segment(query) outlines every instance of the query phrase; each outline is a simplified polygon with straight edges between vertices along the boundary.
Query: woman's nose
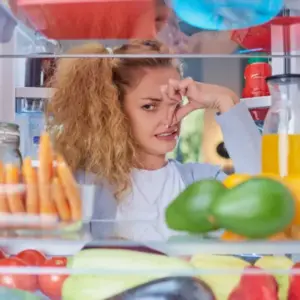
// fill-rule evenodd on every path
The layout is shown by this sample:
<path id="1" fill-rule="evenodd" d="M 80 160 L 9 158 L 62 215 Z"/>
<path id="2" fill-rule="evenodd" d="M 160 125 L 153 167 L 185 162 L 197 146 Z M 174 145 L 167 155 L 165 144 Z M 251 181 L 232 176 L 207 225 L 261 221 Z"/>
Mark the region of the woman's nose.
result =
<path id="1" fill-rule="evenodd" d="M 164 124 L 167 128 L 170 127 L 176 123 L 177 123 L 176 117 L 176 113 L 177 105 L 173 105 L 175 104 L 171 105 L 168 105 L 166 108 L 164 119 Z"/>

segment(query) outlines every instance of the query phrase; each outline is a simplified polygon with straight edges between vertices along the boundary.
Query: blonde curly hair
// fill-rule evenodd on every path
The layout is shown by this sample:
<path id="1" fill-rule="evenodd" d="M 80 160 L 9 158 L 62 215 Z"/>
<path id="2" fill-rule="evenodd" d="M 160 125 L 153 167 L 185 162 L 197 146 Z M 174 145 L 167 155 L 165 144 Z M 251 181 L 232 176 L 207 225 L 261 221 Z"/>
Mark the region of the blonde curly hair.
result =
<path id="1" fill-rule="evenodd" d="M 124 112 L 122 106 L 126 87 L 134 85 L 140 73 L 136 71 L 142 68 L 152 68 L 173 66 L 179 68 L 179 62 L 171 58 L 166 57 L 156 58 L 61 58 L 57 63 L 56 71 L 50 83 L 56 90 L 53 96 L 48 103 L 46 111 L 48 130 L 54 132 L 53 139 L 55 150 L 63 154 L 73 171 L 82 170 L 94 173 L 101 179 L 107 180 L 114 188 L 117 196 L 130 186 L 130 173 L 133 166 L 139 166 L 136 156 L 137 148 L 127 117 Z M 114 54 L 168 54 L 169 50 L 160 42 L 143 40 L 144 41 L 134 41 L 113 50 Z M 88 44 L 71 50 L 69 54 L 102 54 L 110 52 L 100 44 Z"/>

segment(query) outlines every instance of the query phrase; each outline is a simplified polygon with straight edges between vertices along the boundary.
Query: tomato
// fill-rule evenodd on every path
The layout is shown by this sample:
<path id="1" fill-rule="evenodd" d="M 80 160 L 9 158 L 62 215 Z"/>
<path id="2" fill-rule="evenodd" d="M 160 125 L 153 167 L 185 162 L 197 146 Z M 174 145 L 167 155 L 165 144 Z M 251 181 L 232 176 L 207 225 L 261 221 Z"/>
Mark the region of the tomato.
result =
<path id="1" fill-rule="evenodd" d="M 38 277 L 38 282 L 40 290 L 47 296 L 52 299 L 56 299 L 61 297 L 62 290 L 63 284 L 66 279 L 69 275 L 59 274 L 55 274 L 51 273 L 53 274 L 40 274 Z M 45 261 L 42 267 L 47 267 L 51 268 L 55 267 L 62 268 L 66 267 L 67 263 L 67 259 L 64 257 L 54 257 L 50 259 L 46 261 Z"/>
<path id="2" fill-rule="evenodd" d="M 31 266 L 40 266 L 46 261 L 46 257 L 40 252 L 36 250 L 30 249 L 26 249 L 28 250 L 21 251 L 21 252 L 17 254 L 17 257 L 21 259 Z"/>
<path id="3" fill-rule="evenodd" d="M 300 299 L 300 277 L 299 273 L 295 273 L 291 275 L 290 276 L 290 281 L 288 293 L 288 299 L 291 300 L 295 300 Z M 295 263 L 292 268 L 293 271 L 299 271 L 300 269 L 300 263 L 298 262 L 299 263 Z"/>
<path id="4" fill-rule="evenodd" d="M 1 273 L 0 276 L 0 286 L 5 286 L 11 288 L 17 288 L 23 290 L 30 291 L 32 292 L 37 290 L 37 278 L 35 275 L 19 274 L 12 274 L 6 273 L 8 274 Z M 8 267 L 7 270 L 10 267 L 28 267 L 28 264 L 20 259 L 16 257 L 11 257 L 9 258 L 5 258 L 0 260 L 0 267 Z"/>
<path id="5" fill-rule="evenodd" d="M 0 249 L 0 259 L 3 259 L 7 257 L 7 255 L 4 251 Z"/>

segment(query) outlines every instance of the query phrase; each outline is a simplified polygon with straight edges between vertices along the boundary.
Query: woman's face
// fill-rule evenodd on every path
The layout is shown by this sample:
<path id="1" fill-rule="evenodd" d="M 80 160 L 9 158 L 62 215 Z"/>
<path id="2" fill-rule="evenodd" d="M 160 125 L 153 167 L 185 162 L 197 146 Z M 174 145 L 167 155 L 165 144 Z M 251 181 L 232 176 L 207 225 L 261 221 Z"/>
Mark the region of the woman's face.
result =
<path id="1" fill-rule="evenodd" d="M 141 76 L 137 84 L 127 90 L 124 101 L 124 110 L 129 119 L 132 129 L 133 134 L 143 153 L 148 155 L 157 156 L 164 156 L 175 148 L 180 130 L 180 123 L 176 121 L 175 113 L 180 104 L 178 102 L 169 100 L 162 97 L 161 87 L 168 84 L 169 79 L 173 79 L 180 80 L 180 75 L 176 69 L 172 67 L 166 67 L 162 68 L 146 69 L 142 71 Z"/>

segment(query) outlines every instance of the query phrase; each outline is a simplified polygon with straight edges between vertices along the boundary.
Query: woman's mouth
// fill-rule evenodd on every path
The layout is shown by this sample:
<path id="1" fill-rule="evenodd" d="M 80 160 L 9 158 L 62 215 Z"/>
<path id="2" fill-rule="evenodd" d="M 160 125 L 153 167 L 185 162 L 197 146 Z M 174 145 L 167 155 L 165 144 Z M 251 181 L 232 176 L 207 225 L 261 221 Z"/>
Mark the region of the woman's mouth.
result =
<path id="1" fill-rule="evenodd" d="M 175 129 L 171 131 L 167 131 L 159 134 L 154 135 L 160 140 L 169 141 L 176 140 L 178 138 L 179 132 L 178 128 Z"/>

